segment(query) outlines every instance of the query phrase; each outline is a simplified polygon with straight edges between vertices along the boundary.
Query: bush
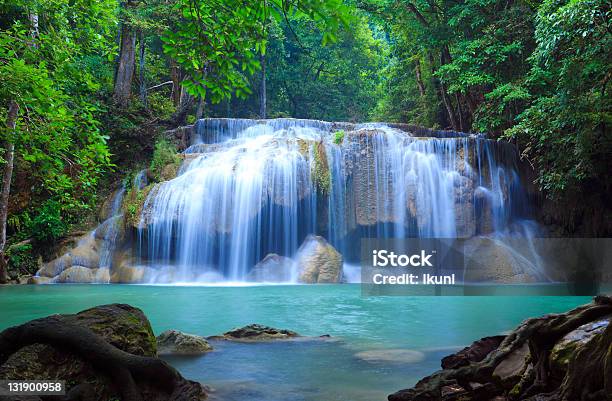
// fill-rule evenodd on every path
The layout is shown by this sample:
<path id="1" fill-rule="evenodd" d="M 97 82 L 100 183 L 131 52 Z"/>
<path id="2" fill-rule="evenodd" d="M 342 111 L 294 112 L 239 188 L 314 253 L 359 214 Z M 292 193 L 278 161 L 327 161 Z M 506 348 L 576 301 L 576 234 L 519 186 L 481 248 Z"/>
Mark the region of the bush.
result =
<path id="1" fill-rule="evenodd" d="M 11 246 L 7 249 L 8 263 L 8 270 L 28 274 L 33 274 L 37 271 L 38 267 L 37 259 L 33 252 L 33 248 L 31 244 L 27 243 L 17 244 Z"/>
<path id="2" fill-rule="evenodd" d="M 161 138 L 156 142 L 153 156 L 150 167 L 151 172 L 155 180 L 158 181 L 162 180 L 162 172 L 166 166 L 171 165 L 178 167 L 181 160 L 176 150 L 176 146 L 165 139 Z"/>
<path id="3" fill-rule="evenodd" d="M 47 200 L 40 208 L 37 216 L 32 220 L 30 230 L 33 236 L 37 241 L 45 243 L 52 242 L 60 238 L 66 233 L 68 228 L 61 215 L 61 207 L 60 203 L 54 200 Z"/>

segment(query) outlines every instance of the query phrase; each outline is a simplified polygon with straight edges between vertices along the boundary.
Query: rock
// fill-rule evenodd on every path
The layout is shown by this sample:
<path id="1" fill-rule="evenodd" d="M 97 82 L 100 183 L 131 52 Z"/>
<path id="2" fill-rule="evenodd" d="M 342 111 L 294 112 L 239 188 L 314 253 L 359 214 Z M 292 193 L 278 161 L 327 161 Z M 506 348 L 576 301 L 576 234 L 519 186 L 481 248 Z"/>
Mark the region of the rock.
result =
<path id="1" fill-rule="evenodd" d="M 520 381 L 521 377 L 527 366 L 527 358 L 529 355 L 529 348 L 527 343 L 524 343 L 521 347 L 513 351 L 500 362 L 495 368 L 493 372 L 493 378 L 499 379 L 503 384 L 507 383 L 509 388 L 512 388 L 516 383 Z"/>
<path id="2" fill-rule="evenodd" d="M 29 278 L 27 284 L 47 284 L 52 283 L 52 279 L 50 277 L 38 276 L 34 276 Z"/>
<path id="3" fill-rule="evenodd" d="M 157 349 L 158 355 L 167 355 L 171 354 L 186 355 L 196 355 L 205 353 L 211 351 L 212 347 L 210 345 L 203 337 L 174 330 L 166 330 L 157 337 Z"/>
<path id="4" fill-rule="evenodd" d="M 93 235 L 87 235 L 84 239 L 78 246 L 70 251 L 71 260 L 73 266 L 83 266 L 93 269 L 99 267 L 100 263 L 99 246 L 98 242 Z"/>
<path id="5" fill-rule="evenodd" d="M 488 237 L 474 237 L 464 241 L 463 245 L 465 257 L 465 274 L 464 278 L 466 282 L 473 283 L 485 282 L 490 283 L 513 283 L 520 284 L 531 283 L 539 281 L 537 274 L 538 272 L 536 266 L 530 265 L 530 261 L 517 255 L 519 254 L 502 240 Z"/>
<path id="6" fill-rule="evenodd" d="M 469 347 L 466 347 L 454 354 L 444 357 L 441 362 L 442 369 L 455 369 L 459 367 L 468 365 L 473 362 L 478 362 L 484 359 L 487 355 L 498 347 L 506 336 L 492 336 L 490 337 L 485 337 L 472 343 Z"/>
<path id="7" fill-rule="evenodd" d="M 200 384 L 187 381 L 174 369 L 156 357 L 156 341 L 149 322 L 141 310 L 127 305 L 114 304 L 95 307 L 73 315 L 55 315 L 7 329 L 0 334 L 0 379 L 35 380 L 41 378 L 66 381 L 69 393 L 82 393 L 77 399 L 104 401 L 111 399 L 135 399 L 131 394 L 139 394 L 139 398 L 148 401 L 193 401 L 206 399 L 206 393 Z"/>
<path id="8" fill-rule="evenodd" d="M 341 254 L 321 236 L 309 235 L 304 241 L 298 250 L 296 258 L 297 271 L 299 272 L 299 281 L 303 283 L 337 283 L 341 281 L 342 275 L 343 258 Z"/>
<path id="9" fill-rule="evenodd" d="M 72 259 L 70 254 L 65 254 L 60 257 L 51 261 L 43 266 L 37 273 L 36 276 L 47 277 L 52 278 L 58 275 L 64 270 L 72 265 Z"/>
<path id="10" fill-rule="evenodd" d="M 368 362 L 402 363 L 418 363 L 424 360 L 425 356 L 422 352 L 404 349 L 384 349 L 380 350 L 372 350 L 359 352 L 354 355 L 358 358 Z"/>
<path id="11" fill-rule="evenodd" d="M 52 281 L 59 283 L 109 283 L 110 277 L 108 269 L 92 269 L 81 266 L 72 266 L 64 271 Z"/>
<path id="12" fill-rule="evenodd" d="M 608 316 L 604 318 L 584 325 L 569 333 L 562 338 L 553 348 L 550 355 L 550 367 L 552 375 L 558 379 L 562 379 L 566 374 L 570 361 L 575 355 L 580 350 L 586 345 L 598 337 L 609 326 L 612 316 Z"/>
<path id="13" fill-rule="evenodd" d="M 249 273 L 247 277 L 247 281 L 262 282 L 287 282 L 292 280 L 292 271 L 294 263 L 292 259 L 273 253 L 269 254 L 256 265 Z"/>
<path id="14" fill-rule="evenodd" d="M 581 306 L 562 314 L 553 314 L 538 318 L 528 319 L 505 337 L 503 341 L 479 361 L 471 361 L 465 366 L 462 361 L 458 367 L 441 370 L 419 381 L 413 388 L 402 390 L 388 396 L 388 401 L 491 400 L 499 401 L 512 400 L 560 400 L 565 401 L 610 400 L 612 385 L 612 326 L 609 322 L 612 315 L 612 296 L 596 296 L 591 304 Z M 555 369 L 562 375 L 555 374 Z"/>
<path id="15" fill-rule="evenodd" d="M 225 340 L 251 342 L 277 340 L 283 340 L 295 338 L 301 336 L 297 333 L 289 330 L 282 329 L 278 329 L 258 324 L 252 324 L 229 331 L 220 336 L 215 336 L 209 337 L 209 339 L 220 340 Z"/>

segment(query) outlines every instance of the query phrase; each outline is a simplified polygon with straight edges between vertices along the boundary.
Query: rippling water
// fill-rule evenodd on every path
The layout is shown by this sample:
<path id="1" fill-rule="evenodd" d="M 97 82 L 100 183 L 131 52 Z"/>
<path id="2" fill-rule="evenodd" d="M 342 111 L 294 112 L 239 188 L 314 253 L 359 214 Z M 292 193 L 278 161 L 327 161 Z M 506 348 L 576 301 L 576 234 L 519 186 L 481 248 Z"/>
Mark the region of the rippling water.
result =
<path id="1" fill-rule="evenodd" d="M 527 317 L 566 310 L 589 301 L 588 297 L 362 297 L 359 285 L 230 286 L 218 287 L 178 286 L 82 285 L 59 285 L 55 286 L 0 286 L 0 329 L 54 313 L 73 313 L 95 305 L 118 302 L 131 304 L 144 310 L 157 334 L 166 329 L 174 329 L 205 336 L 221 333 L 235 327 L 256 323 L 294 330 L 306 336 L 332 335 L 330 340 L 267 343 L 263 344 L 213 343 L 215 351 L 204 356 L 166 358 L 187 377 L 210 385 L 214 390 L 213 399 L 228 401 L 368 401 L 385 400 L 387 394 L 412 385 L 420 378 L 438 369 L 442 357 L 484 336 L 497 334 L 510 330 Z M 394 355 L 400 355 L 399 361 L 384 361 Z M 397 352 L 377 352 L 388 349 L 401 350 Z"/>

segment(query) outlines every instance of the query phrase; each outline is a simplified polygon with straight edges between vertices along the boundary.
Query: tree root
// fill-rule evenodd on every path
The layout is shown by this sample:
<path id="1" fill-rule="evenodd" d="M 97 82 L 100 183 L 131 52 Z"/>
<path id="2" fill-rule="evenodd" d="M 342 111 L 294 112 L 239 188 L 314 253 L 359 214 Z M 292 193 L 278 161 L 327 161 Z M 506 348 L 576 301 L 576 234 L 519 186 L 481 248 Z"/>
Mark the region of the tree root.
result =
<path id="1" fill-rule="evenodd" d="M 528 319 L 506 337 L 499 346 L 482 360 L 459 368 L 442 370 L 418 382 L 414 388 L 400 391 L 387 397 L 391 401 L 430 401 L 443 399 L 441 389 L 446 386 L 458 385 L 472 393 L 464 399 L 479 399 L 473 388 L 473 383 L 494 383 L 485 398 L 500 395 L 522 400 L 528 399 L 549 400 L 587 401 L 592 397 L 600 401 L 609 400 L 612 394 L 612 325 L 597 339 L 583 348 L 573 356 L 563 382 L 559 384 L 551 382 L 549 361 L 551 351 L 557 342 L 567 334 L 583 325 L 612 314 L 612 297 L 598 295 L 591 303 L 561 314 L 553 314 L 542 317 Z M 511 396 L 507 394 L 507 390 L 493 375 L 494 369 L 514 351 L 519 349 L 526 344 L 529 348 L 530 360 L 533 367 L 533 375 L 524 374 L 521 382 Z"/>
<path id="2" fill-rule="evenodd" d="M 144 401 L 138 384 L 146 384 L 169 395 L 168 400 L 177 401 L 198 400 L 206 398 L 206 394 L 200 384 L 186 380 L 172 367 L 159 358 L 135 355 L 125 352 L 106 342 L 103 338 L 87 328 L 70 323 L 61 314 L 31 321 L 22 325 L 9 328 L 0 333 L 0 365 L 6 362 L 10 356 L 24 347 L 38 343 L 48 345 L 60 350 L 76 355 L 88 362 L 97 370 L 107 375 L 119 391 L 122 401 Z M 75 399 L 81 399 L 82 395 L 74 394 Z M 83 387 L 80 391 L 88 391 Z"/>

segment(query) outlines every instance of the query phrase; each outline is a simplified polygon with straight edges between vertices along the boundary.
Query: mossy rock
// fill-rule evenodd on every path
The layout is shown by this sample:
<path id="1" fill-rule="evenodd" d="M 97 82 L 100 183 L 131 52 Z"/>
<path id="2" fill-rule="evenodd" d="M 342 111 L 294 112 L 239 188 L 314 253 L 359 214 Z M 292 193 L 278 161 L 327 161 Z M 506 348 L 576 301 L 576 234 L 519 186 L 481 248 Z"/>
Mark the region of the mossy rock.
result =
<path id="1" fill-rule="evenodd" d="M 322 141 L 315 144 L 314 155 L 314 164 L 313 179 L 318 192 L 319 192 L 323 195 L 329 194 L 331 186 L 331 174 L 329 168 L 325 146 Z"/>
<path id="2" fill-rule="evenodd" d="M 125 197 L 122 205 L 126 227 L 138 228 L 140 221 L 140 217 L 146 200 L 150 192 L 153 188 L 155 184 L 151 184 L 140 190 L 132 188 Z"/>
<path id="3" fill-rule="evenodd" d="M 96 367 L 83 358 L 63 349 L 41 344 L 34 344 L 25 347 L 10 356 L 7 361 L 0 366 L 0 378 L 9 378 L 17 380 L 23 380 L 58 379 L 65 380 L 68 384 L 87 383 L 93 388 L 95 396 L 91 400 L 104 401 L 111 399 L 118 399 L 118 389 L 113 386 L 110 378 L 98 371 Z M 87 328 L 117 348 L 130 354 L 149 357 L 155 357 L 157 352 L 156 340 L 149 321 L 141 310 L 125 304 L 112 304 L 99 306 L 71 315 L 61 315 L 57 316 L 66 323 Z"/>

